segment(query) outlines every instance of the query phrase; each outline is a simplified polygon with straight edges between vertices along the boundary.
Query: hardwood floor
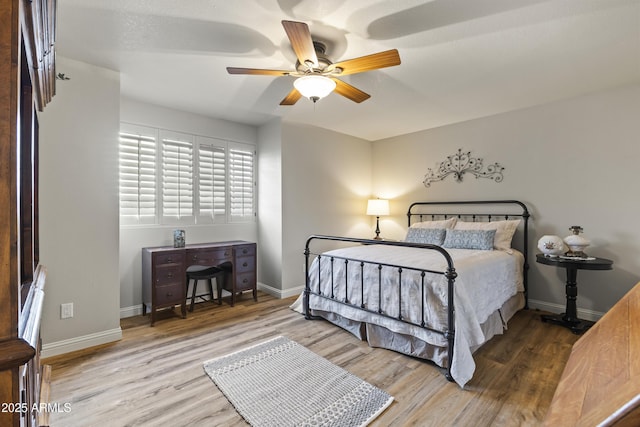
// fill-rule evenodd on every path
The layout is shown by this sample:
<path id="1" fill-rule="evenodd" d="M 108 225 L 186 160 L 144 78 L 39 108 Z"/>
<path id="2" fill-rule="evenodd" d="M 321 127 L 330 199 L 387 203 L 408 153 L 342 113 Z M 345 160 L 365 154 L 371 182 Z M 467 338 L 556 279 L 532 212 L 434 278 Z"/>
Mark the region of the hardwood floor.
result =
<path id="1" fill-rule="evenodd" d="M 42 362 L 51 366 L 50 402 L 59 404 L 60 410 L 50 414 L 51 426 L 160 426 L 238 426 L 247 425 L 204 372 L 202 366 L 204 361 L 279 335 L 285 335 L 394 396 L 395 402 L 373 422 L 372 426 L 536 426 L 542 423 L 572 346 L 578 337 L 564 328 L 540 322 L 539 312 L 526 310 L 515 315 L 504 335 L 496 337 L 475 353 L 476 375 L 464 389 L 447 381 L 435 365 L 387 350 L 371 348 L 347 332 L 325 321 L 308 321 L 288 308 L 294 299 L 279 300 L 261 292 L 257 303 L 245 294 L 235 306 L 201 303 L 186 319 L 170 316 L 149 327 L 148 317 L 138 316 L 122 320 L 123 339 L 119 342 L 46 359 Z"/>

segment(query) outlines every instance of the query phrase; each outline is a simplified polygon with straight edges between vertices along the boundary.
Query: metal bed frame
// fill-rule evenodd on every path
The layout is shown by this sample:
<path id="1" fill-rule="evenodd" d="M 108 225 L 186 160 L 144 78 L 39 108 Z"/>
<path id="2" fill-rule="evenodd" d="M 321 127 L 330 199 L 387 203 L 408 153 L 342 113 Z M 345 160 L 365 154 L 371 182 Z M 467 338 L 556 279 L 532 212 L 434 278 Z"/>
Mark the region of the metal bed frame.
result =
<path id="1" fill-rule="evenodd" d="M 443 372 L 448 381 L 454 381 L 451 372 L 455 335 L 454 286 L 457 275 L 453 261 L 446 249 L 436 245 L 391 241 L 366 239 L 321 235 L 311 235 L 306 242 L 304 251 L 306 280 L 303 296 L 303 308 L 306 319 L 318 319 L 322 317 L 310 315 L 309 296 L 313 295 L 379 315 L 434 332 L 443 336 L 447 342 L 447 365 Z M 523 278 L 525 302 L 525 308 L 528 308 L 528 222 L 530 215 L 525 204 L 516 200 L 492 200 L 485 201 L 416 202 L 410 205 L 407 214 L 408 226 L 417 221 L 445 219 L 455 217 L 461 219 L 482 222 L 489 222 L 497 220 L 521 218 L 523 223 L 523 242 L 520 250 L 524 255 Z M 425 270 L 403 265 L 389 264 L 335 256 L 326 256 L 321 253 L 314 253 L 310 251 L 311 242 L 319 240 L 341 242 L 422 248 L 439 252 L 447 263 L 447 268 L 443 271 Z M 442 275 L 447 279 L 447 330 L 433 329 L 425 323 L 425 277 L 427 273 Z M 421 278 L 422 318 L 419 324 L 402 317 L 402 273 L 406 270 L 418 271 Z M 345 273 L 345 292 L 343 296 L 335 295 L 333 267 L 335 262 L 344 262 L 346 271 L 351 265 L 361 270 L 359 287 L 362 304 L 358 305 L 352 304 L 349 300 L 349 282 Z M 398 278 L 398 316 L 390 316 L 382 311 L 380 300 L 382 292 L 381 271 L 383 267 L 397 268 Z M 331 264 L 331 295 L 321 293 L 319 276 L 318 290 L 311 289 L 310 280 L 310 259 L 314 255 L 320 264 L 326 257 Z M 364 276 L 363 272 L 365 264 L 371 264 L 377 266 L 379 272 L 377 285 L 379 298 L 377 309 L 370 309 L 364 305 Z M 457 210 L 467 206 L 482 206 L 486 208 L 498 206 L 507 207 L 506 213 L 488 213 L 483 210 L 472 213 Z M 444 212 L 430 210 L 436 206 L 452 208 Z M 512 210 L 518 208 L 522 210 L 517 213 Z M 320 277 L 320 267 L 317 273 Z"/>

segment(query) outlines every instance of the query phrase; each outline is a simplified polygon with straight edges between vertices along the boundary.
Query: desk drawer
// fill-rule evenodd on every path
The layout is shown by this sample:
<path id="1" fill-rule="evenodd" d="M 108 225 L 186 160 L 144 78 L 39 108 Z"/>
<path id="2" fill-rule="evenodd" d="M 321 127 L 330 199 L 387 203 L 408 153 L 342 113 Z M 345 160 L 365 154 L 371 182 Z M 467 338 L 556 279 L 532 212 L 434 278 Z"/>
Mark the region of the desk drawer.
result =
<path id="1" fill-rule="evenodd" d="M 187 251 L 187 265 L 199 265 L 216 266 L 225 262 L 228 262 L 232 260 L 232 249 L 230 248 L 221 248 L 213 250 L 192 250 Z"/>
<path id="2" fill-rule="evenodd" d="M 164 305 L 177 304 L 182 304 L 184 300 L 185 296 L 185 292 L 183 291 L 183 287 L 181 283 L 177 283 L 169 285 L 163 286 L 158 286 L 155 288 L 156 298 L 155 305 L 160 306 Z"/>
<path id="3" fill-rule="evenodd" d="M 183 279 L 184 273 L 184 269 L 182 265 L 165 265 L 163 266 L 156 266 L 155 271 L 155 282 L 156 286 L 160 286 L 172 284 L 176 283 L 181 284 Z"/>
<path id="4" fill-rule="evenodd" d="M 251 255 L 255 256 L 256 252 L 256 245 L 254 244 L 249 244 L 245 245 L 239 245 L 234 248 L 236 257 L 242 257 Z"/>
<path id="5" fill-rule="evenodd" d="M 256 286 L 256 276 L 255 271 L 252 272 L 237 274 L 236 279 L 236 291 L 253 290 Z"/>
<path id="6" fill-rule="evenodd" d="M 247 256 L 243 257 L 237 258 L 234 264 L 237 273 L 239 274 L 249 272 L 255 272 L 256 268 L 256 260 L 255 256 Z"/>
<path id="7" fill-rule="evenodd" d="M 183 251 L 171 251 L 169 252 L 158 253 L 154 255 L 155 266 L 161 265 L 168 264 L 181 264 L 184 260 L 185 255 Z"/>

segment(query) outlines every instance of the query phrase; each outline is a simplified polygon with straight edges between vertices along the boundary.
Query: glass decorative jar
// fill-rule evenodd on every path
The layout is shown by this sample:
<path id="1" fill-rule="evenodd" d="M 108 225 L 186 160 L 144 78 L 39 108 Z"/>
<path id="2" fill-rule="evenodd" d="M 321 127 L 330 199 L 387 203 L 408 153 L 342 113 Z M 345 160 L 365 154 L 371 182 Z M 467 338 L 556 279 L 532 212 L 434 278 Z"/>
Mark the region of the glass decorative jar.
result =
<path id="1" fill-rule="evenodd" d="M 564 238 L 564 243 L 569 247 L 569 251 L 564 255 L 574 257 L 584 257 L 588 256 L 584 253 L 584 249 L 590 245 L 590 241 L 584 237 L 579 234 L 583 232 L 583 228 L 579 226 L 572 226 L 568 229 L 572 231 L 572 234 Z"/>

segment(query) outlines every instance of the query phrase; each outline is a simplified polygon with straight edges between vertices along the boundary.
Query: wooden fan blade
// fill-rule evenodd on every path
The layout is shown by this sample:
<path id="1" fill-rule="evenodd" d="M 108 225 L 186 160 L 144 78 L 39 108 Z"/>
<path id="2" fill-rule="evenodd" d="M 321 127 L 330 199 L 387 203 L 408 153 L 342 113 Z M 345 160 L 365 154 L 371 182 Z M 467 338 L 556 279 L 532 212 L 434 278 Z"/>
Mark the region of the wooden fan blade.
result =
<path id="1" fill-rule="evenodd" d="M 397 49 L 394 49 L 377 53 L 361 57 L 343 61 L 333 64 L 333 68 L 342 68 L 340 75 L 345 75 L 368 71 L 398 65 L 401 63 Z"/>
<path id="2" fill-rule="evenodd" d="M 360 103 L 370 98 L 370 95 L 341 80 L 335 78 L 331 78 L 336 82 L 335 92 L 357 103 Z"/>
<path id="3" fill-rule="evenodd" d="M 228 74 L 235 74 L 258 75 L 268 75 L 285 76 L 290 74 L 290 71 L 282 70 L 258 69 L 249 68 L 227 67 Z"/>
<path id="4" fill-rule="evenodd" d="M 290 105 L 294 105 L 302 96 L 300 92 L 295 88 L 293 88 L 281 102 L 280 105 L 286 106 Z"/>
<path id="5" fill-rule="evenodd" d="M 282 24 L 289 39 L 292 47 L 300 63 L 314 68 L 318 67 L 318 61 L 312 38 L 307 23 L 283 20 Z"/>

